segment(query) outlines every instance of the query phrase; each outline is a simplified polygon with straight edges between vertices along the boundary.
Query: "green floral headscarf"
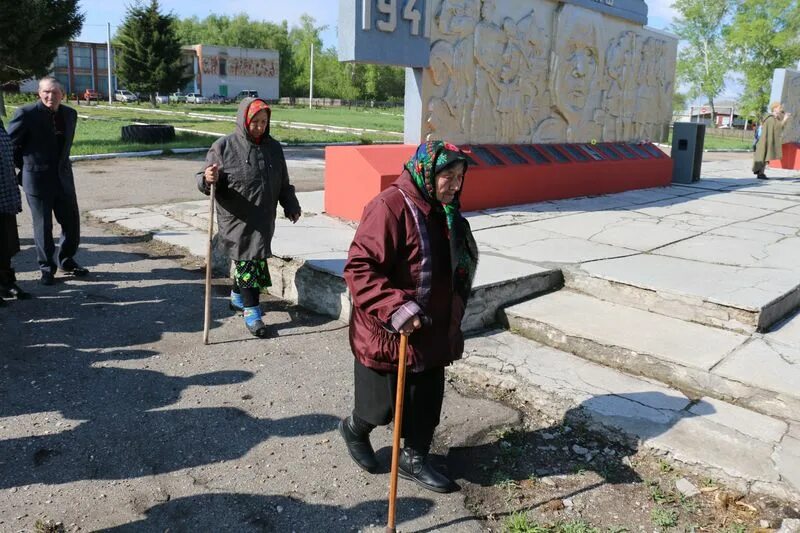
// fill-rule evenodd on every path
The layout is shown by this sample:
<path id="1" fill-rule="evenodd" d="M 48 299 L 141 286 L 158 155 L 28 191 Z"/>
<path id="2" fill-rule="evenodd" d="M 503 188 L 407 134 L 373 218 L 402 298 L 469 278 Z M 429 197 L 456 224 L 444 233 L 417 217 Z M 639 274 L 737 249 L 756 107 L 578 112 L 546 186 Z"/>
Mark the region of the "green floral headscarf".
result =
<path id="1" fill-rule="evenodd" d="M 436 199 L 436 175 L 447 167 L 461 161 L 467 170 L 468 162 L 466 155 L 456 146 L 442 141 L 430 141 L 420 145 L 415 153 L 405 166 L 422 195 L 433 207 L 444 211 L 447 222 L 453 282 L 454 288 L 466 302 L 469 296 L 477 267 L 478 259 L 478 249 L 468 223 L 460 212 L 460 190 L 455 196 L 453 200 L 446 205 Z"/>

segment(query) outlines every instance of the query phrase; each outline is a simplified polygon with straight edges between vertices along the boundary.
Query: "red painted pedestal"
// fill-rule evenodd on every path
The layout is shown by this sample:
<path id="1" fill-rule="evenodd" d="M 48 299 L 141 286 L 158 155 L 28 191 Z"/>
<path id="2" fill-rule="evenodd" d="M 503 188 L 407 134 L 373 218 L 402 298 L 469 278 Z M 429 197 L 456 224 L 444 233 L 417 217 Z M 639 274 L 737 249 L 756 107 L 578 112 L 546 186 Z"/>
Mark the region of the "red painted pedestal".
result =
<path id="1" fill-rule="evenodd" d="M 800 169 L 800 143 L 786 143 L 782 145 L 782 159 L 778 160 L 771 160 L 768 165 L 773 168 L 786 169 Z"/>
<path id="2" fill-rule="evenodd" d="M 670 185 L 672 176 L 672 160 L 653 144 L 602 143 L 597 145 L 581 144 L 559 145 L 499 145 L 461 146 L 471 159 L 462 195 L 462 210 L 467 211 L 567 198 L 614 193 L 629 190 Z M 326 148 L 325 175 L 325 210 L 327 214 L 350 220 L 359 220 L 365 204 L 397 178 L 415 149 L 416 145 L 384 145 L 380 146 L 332 146 Z"/>

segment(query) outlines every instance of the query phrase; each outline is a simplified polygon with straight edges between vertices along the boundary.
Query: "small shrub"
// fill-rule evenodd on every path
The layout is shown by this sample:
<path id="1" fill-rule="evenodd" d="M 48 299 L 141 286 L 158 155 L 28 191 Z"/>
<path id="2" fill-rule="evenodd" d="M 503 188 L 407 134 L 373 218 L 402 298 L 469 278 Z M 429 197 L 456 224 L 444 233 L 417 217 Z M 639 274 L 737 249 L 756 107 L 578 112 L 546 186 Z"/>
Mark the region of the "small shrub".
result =
<path id="1" fill-rule="evenodd" d="M 670 509 L 666 509 L 662 507 L 655 507 L 651 513 L 651 520 L 654 525 L 658 527 L 665 528 L 674 527 L 677 523 L 678 515 L 677 511 Z"/>

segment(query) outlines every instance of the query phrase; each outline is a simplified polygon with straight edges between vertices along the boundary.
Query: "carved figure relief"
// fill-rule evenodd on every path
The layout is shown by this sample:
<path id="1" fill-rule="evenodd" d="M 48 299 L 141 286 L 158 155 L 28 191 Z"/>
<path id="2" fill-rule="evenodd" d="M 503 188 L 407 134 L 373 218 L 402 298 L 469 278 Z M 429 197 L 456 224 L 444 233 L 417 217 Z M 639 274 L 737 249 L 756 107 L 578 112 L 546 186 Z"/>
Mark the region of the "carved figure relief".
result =
<path id="1" fill-rule="evenodd" d="M 604 97 L 604 107 L 606 114 L 606 122 L 603 132 L 603 140 L 608 141 L 624 140 L 629 138 L 632 132 L 633 113 L 635 108 L 634 88 L 635 78 L 634 47 L 636 43 L 636 34 L 630 30 L 622 33 L 610 43 L 606 53 L 606 74 L 608 85 Z"/>
<path id="2" fill-rule="evenodd" d="M 439 29 L 442 34 L 454 39 L 452 64 L 455 81 L 452 97 L 455 101 L 451 103 L 452 107 L 458 111 L 460 130 L 468 135 L 470 128 L 470 111 L 474 97 L 473 91 L 475 84 L 475 72 L 473 64 L 474 49 L 473 36 L 476 26 L 478 11 L 479 0 L 443 0 L 439 16 Z"/>
<path id="3" fill-rule="evenodd" d="M 670 41 L 631 23 L 614 22 L 600 13 L 571 4 L 560 4 L 555 10 L 546 2 L 532 2 L 535 8 L 520 16 L 520 6 L 507 0 L 440 0 L 433 10 L 437 13 L 425 92 L 423 136 L 430 138 L 448 138 L 455 142 L 486 143 L 569 142 L 659 140 L 665 138 L 670 120 L 677 40 Z"/>
<path id="4" fill-rule="evenodd" d="M 782 90 L 781 102 L 786 112 L 792 114 L 783 127 L 782 140 L 784 143 L 791 142 L 800 142 L 800 120 L 797 115 L 800 114 L 800 72 L 797 71 L 787 70 L 784 80 L 784 86 Z"/>
<path id="5" fill-rule="evenodd" d="M 452 89 L 456 83 L 453 77 L 454 49 L 448 41 L 440 40 L 435 42 L 431 48 L 430 63 L 431 80 L 434 86 L 432 96 L 427 107 L 426 124 L 427 129 L 426 140 L 433 140 L 443 138 L 450 139 L 454 142 L 463 142 L 465 137 L 454 136 L 454 132 L 462 132 L 461 122 L 462 116 L 461 110 L 454 106 L 460 101 L 453 93 Z"/>
<path id="6" fill-rule="evenodd" d="M 589 12 L 575 13 L 576 7 L 572 5 L 563 5 L 558 14 L 556 34 L 559 42 L 551 53 L 551 70 L 550 79 L 555 111 L 563 117 L 567 124 L 567 142 L 583 142 L 602 138 L 602 126 L 596 122 L 601 97 L 603 64 L 599 51 L 599 40 L 600 14 Z"/>

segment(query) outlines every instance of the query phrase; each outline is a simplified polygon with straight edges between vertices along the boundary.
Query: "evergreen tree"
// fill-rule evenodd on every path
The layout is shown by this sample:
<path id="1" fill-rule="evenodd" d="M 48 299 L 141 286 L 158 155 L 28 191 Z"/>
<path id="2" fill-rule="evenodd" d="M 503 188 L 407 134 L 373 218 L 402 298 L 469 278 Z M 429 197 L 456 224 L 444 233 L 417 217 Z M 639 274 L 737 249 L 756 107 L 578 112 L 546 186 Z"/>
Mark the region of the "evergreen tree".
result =
<path id="1" fill-rule="evenodd" d="M 134 92 L 150 94 L 151 103 L 155 106 L 155 96 L 157 92 L 164 94 L 176 91 L 187 83 L 191 78 L 181 57 L 181 46 L 177 36 L 174 16 L 162 14 L 157 0 L 151 0 L 149 5 L 137 5 L 129 7 L 126 17 L 115 38 L 116 72 L 119 79 L 126 88 Z"/>
<path id="2" fill-rule="evenodd" d="M 78 11 L 78 0 L 0 0 L 0 85 L 8 83 L 17 83 L 35 76 L 40 77 L 48 73 L 55 57 L 57 48 L 65 44 L 79 33 L 83 24 L 84 15 Z M 0 90 L 0 115 L 6 115 L 2 93 Z"/>
<path id="3" fill-rule="evenodd" d="M 744 92 L 741 102 L 744 113 L 762 117 L 769 103 L 774 70 L 778 68 L 794 68 L 800 58 L 800 7 L 797 0 L 742 0 L 736 12 L 733 22 L 726 33 L 728 42 L 740 71 L 744 74 Z"/>

